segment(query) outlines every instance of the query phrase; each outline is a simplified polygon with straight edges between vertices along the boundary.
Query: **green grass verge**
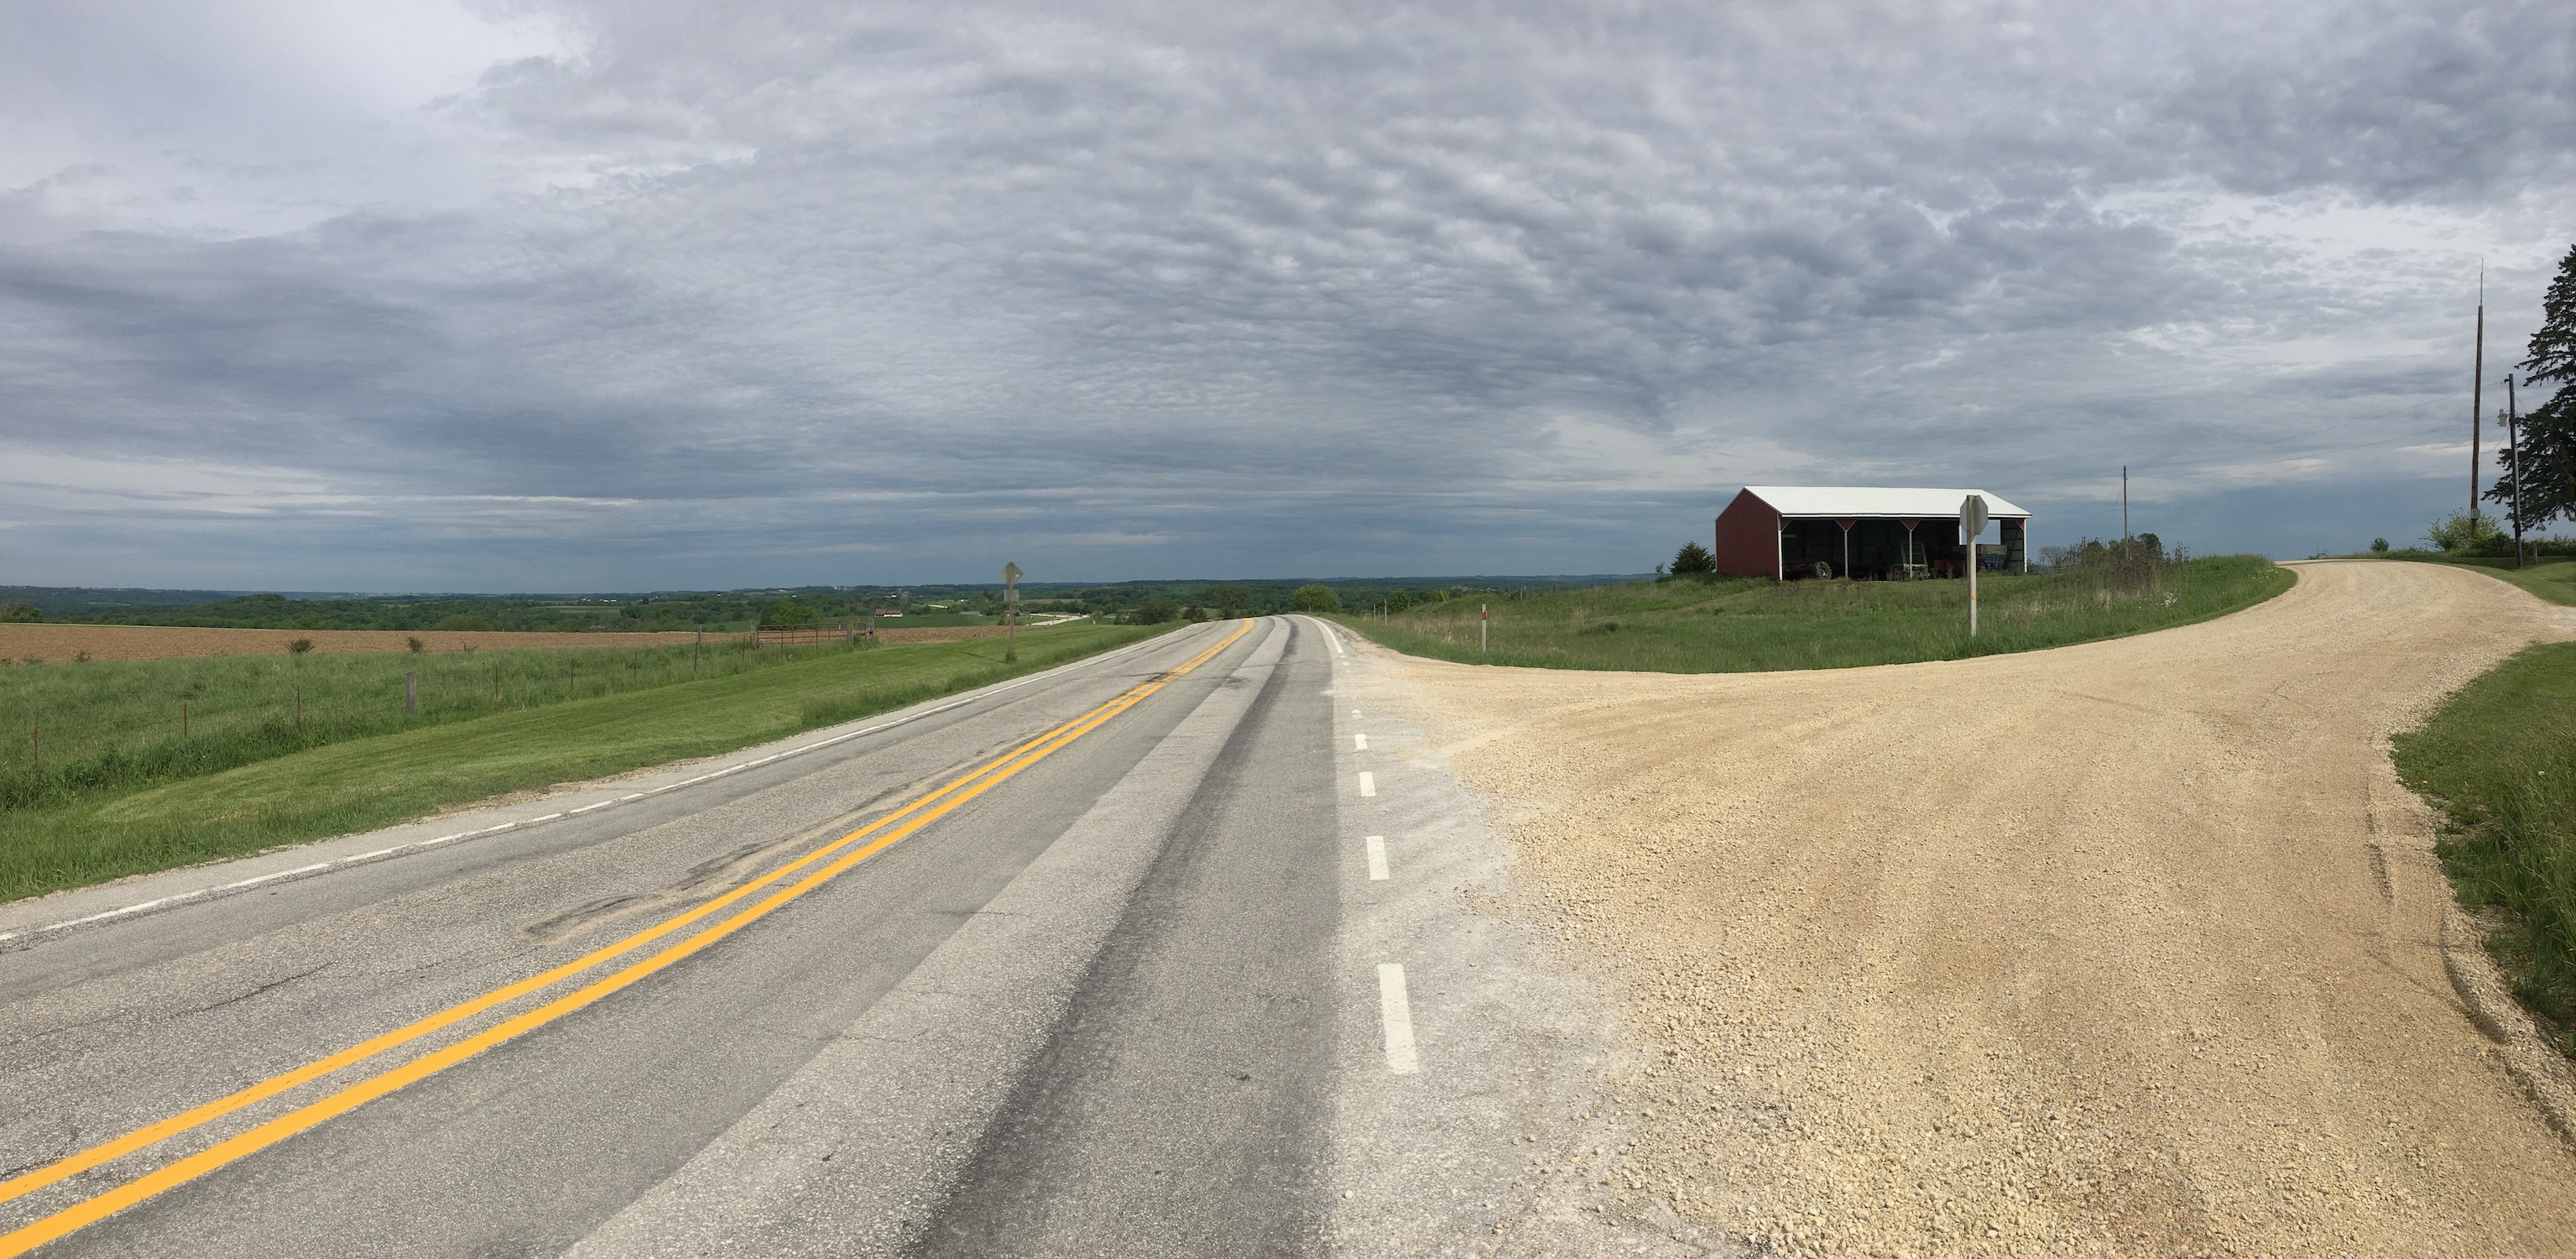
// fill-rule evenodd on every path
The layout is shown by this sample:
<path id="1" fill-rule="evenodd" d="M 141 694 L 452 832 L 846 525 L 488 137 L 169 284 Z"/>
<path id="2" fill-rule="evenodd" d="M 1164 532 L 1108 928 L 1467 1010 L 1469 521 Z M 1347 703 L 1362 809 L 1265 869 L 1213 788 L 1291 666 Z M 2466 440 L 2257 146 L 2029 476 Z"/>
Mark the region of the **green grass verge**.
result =
<path id="1" fill-rule="evenodd" d="M 2395 738 L 2395 764 L 2405 783 L 2447 814 L 2450 826 L 2437 848 L 2462 903 L 2502 923 L 2489 944 L 2519 997 L 2552 1022 L 2561 1051 L 2576 1055 L 2576 642 L 2532 646 L 2453 695 L 2420 728 Z"/>
<path id="2" fill-rule="evenodd" d="M 826 650 L 716 678 L 657 686 L 334 742 L 215 772 L 136 786 L 108 785 L 22 808 L 0 809 L 0 901 L 397 823 L 511 791 L 603 776 L 686 758 L 717 754 L 1046 668 L 1176 628 L 1080 626 L 1024 632 L 1016 664 L 1003 664 L 1001 640 Z"/>
<path id="3" fill-rule="evenodd" d="M 1465 599 L 1418 607 L 1387 617 L 1343 613 L 1339 621 L 1397 651 L 1466 663 L 1683 673 L 1833 668 L 1959 658 L 2051 647 L 2172 627 L 2233 612 L 2280 594 L 2295 582 L 2295 574 L 2260 557 L 2229 555 L 2158 566 L 2151 579 L 2127 586 L 2080 573 L 1981 576 L 1979 634 L 1971 639 L 1965 625 L 1964 581 L 1872 582 L 1673 579 L 1552 593 L 1518 601 L 1492 602 L 1491 650 L 1479 653 L 1477 601 Z"/>
<path id="4" fill-rule="evenodd" d="M 2515 570 L 2510 559 L 2471 558 L 2446 559 L 2423 555 L 2399 557 L 2406 560 L 2470 568 L 2518 586 L 2551 603 L 2576 606 L 2576 559 L 2555 556 L 2526 563 L 2525 567 Z"/>

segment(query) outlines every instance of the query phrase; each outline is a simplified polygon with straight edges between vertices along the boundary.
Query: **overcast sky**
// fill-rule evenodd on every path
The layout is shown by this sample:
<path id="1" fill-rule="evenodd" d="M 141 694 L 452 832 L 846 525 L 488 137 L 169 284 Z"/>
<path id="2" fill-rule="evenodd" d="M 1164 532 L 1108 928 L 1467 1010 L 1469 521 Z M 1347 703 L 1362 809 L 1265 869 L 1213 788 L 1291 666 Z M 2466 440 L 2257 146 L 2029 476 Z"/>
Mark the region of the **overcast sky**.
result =
<path id="1" fill-rule="evenodd" d="M 1979 485 L 2036 512 L 2041 542 L 2118 532 L 2119 466 L 2130 464 L 2136 525 L 2199 549 L 2293 556 L 2408 538 L 2467 498 L 2471 322 L 2485 260 L 2490 410 L 2576 228 L 2576 7 L 2564 2 L 1873 4 L 1788 3 L 776 4 L 0 0 L 0 583 L 376 590 L 598 590 L 985 579 L 1008 558 L 1039 579 L 1643 571 L 1695 536 L 1743 483 Z"/>

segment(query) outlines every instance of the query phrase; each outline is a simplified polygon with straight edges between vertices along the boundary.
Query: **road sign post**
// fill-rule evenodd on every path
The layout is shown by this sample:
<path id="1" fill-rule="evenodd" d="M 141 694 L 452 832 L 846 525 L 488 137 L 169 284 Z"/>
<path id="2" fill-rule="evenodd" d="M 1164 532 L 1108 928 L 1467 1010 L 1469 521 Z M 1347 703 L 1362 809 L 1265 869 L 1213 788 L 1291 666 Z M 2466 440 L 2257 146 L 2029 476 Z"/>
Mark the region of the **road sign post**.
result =
<path id="1" fill-rule="evenodd" d="M 1015 635 L 1019 598 L 1015 583 L 1022 577 L 1022 570 L 1014 563 L 1006 562 L 1001 574 L 1005 585 L 1005 602 L 1004 617 L 1006 628 L 1006 663 L 1016 663 Z"/>
<path id="2" fill-rule="evenodd" d="M 1963 500 L 1961 512 L 1961 538 L 1966 550 L 1968 587 L 1968 626 L 1972 638 L 1978 633 L 1977 572 L 1979 566 L 1978 539 L 1988 521 L 1988 507 L 1982 496 L 1970 494 Z"/>

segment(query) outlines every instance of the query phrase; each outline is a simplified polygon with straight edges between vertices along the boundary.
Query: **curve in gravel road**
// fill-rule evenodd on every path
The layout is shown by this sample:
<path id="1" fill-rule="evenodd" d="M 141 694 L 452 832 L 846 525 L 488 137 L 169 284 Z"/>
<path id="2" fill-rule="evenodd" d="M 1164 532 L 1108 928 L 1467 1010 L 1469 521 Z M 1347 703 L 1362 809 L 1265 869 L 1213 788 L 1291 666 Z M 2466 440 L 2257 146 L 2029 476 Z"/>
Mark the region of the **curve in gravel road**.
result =
<path id="1" fill-rule="evenodd" d="M 1458 772 L 1516 847 L 1523 913 L 1562 936 L 1613 993 L 1648 1065 L 1619 1082 L 1637 1133 L 1624 1178 L 1711 1229 L 1822 1254 L 2564 1254 L 2576 1252 L 2576 1155 L 2547 1126 L 2503 1046 L 2478 1030 L 2445 963 L 2451 897 L 2431 847 L 2436 820 L 2393 776 L 2386 743 L 2443 695 L 2526 643 L 2576 633 L 2565 613 L 2484 575 L 2426 565 L 2313 563 L 2284 597 L 2195 627 L 2029 654 L 1829 672 L 1676 676 L 1475 668 L 1362 649 L 1353 692 L 1428 729 L 1420 756 Z"/>

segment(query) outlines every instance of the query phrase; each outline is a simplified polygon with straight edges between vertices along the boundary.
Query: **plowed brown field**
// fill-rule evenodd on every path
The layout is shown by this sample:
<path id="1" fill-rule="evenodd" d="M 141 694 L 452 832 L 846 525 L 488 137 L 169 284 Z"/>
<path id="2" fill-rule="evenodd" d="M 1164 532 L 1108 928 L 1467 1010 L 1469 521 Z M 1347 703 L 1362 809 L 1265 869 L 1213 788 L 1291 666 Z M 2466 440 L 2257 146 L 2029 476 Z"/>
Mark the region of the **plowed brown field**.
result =
<path id="1" fill-rule="evenodd" d="M 1514 841 L 1527 909 L 1615 994 L 1649 1070 L 1619 1083 L 1639 1137 L 1619 1175 L 1714 1229 L 1800 1255 L 2505 1256 L 2576 1255 L 2576 1158 L 2527 1092 L 2564 1097 L 2565 1060 L 2482 1032 L 2462 994 L 2483 956 L 2443 944 L 2457 913 L 2432 847 L 2436 819 L 2393 775 L 2386 743 L 2442 695 L 2528 642 L 2570 634 L 2563 613 L 2484 575 L 2426 564 L 2305 565 L 2294 590 L 2263 606 L 2198 626 L 2024 655 L 1826 672 L 1676 676 L 1478 668 L 1361 649 L 1360 693 L 1428 730 L 1424 748 L 1487 797 L 1493 824 Z"/>
<path id="2" fill-rule="evenodd" d="M 290 630 L 58 624 L 0 624 L 0 660 L 72 661 L 85 651 L 94 660 L 130 660 L 204 656 L 285 653 L 294 640 L 311 639 L 314 651 L 329 653 L 403 652 L 414 637 L 430 652 L 518 649 L 573 650 L 687 644 L 696 638 L 692 631 L 656 633 Z M 1001 636 L 1005 629 L 997 626 L 880 628 L 879 641 L 891 644 L 945 642 Z M 709 634 L 707 642 L 731 641 L 744 636 Z"/>

